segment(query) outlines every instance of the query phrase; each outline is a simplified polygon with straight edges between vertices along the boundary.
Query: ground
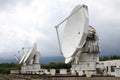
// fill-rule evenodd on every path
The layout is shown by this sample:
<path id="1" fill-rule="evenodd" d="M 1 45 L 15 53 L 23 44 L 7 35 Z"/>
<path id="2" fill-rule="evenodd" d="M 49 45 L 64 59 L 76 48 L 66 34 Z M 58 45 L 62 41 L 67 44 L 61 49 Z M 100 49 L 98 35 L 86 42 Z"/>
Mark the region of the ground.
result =
<path id="1" fill-rule="evenodd" d="M 103 76 L 105 77 L 99 77 L 101 76 L 97 77 L 88 78 L 84 77 L 72 76 L 52 76 L 48 75 L 50 76 L 42 75 L 22 75 L 14 74 L 10 74 L 6 75 L 0 74 L 0 80 L 120 80 L 120 78 L 112 77 L 108 76 L 110 77 L 105 76 L 107 77 Z"/>

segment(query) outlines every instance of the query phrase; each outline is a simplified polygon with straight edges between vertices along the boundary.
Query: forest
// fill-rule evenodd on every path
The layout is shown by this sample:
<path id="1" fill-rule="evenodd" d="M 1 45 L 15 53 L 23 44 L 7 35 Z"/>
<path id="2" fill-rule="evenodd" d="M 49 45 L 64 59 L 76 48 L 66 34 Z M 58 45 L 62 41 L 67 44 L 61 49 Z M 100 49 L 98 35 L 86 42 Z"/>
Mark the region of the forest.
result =
<path id="1" fill-rule="evenodd" d="M 65 62 L 61 63 L 56 63 L 52 62 L 48 64 L 41 64 L 41 68 L 44 69 L 49 69 L 47 70 L 52 69 L 56 69 L 57 74 L 59 71 L 59 69 L 67 69 L 69 73 L 70 67 L 71 69 L 71 64 L 70 63 L 68 64 L 63 63 Z M 10 72 L 10 70 L 20 70 L 21 65 L 20 64 L 12 63 L 1 63 L 0 66 L 0 74 L 9 74 Z M 112 60 L 119 59 L 120 59 L 120 56 L 119 56 L 113 55 L 115 56 L 108 56 L 110 57 L 106 56 L 102 56 L 100 57 L 100 61 Z"/>

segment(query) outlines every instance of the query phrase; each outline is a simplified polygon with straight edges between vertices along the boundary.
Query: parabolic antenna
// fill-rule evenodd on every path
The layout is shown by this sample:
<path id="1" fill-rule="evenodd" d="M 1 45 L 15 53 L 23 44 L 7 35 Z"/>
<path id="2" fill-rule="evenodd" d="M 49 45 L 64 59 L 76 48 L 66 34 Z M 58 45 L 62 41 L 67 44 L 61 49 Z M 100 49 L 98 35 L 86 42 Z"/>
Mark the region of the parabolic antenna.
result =
<path id="1" fill-rule="evenodd" d="M 22 48 L 22 51 L 20 53 L 21 57 L 19 61 L 19 64 L 23 63 L 23 61 L 26 55 L 26 53 Z"/>
<path id="2" fill-rule="evenodd" d="M 35 43 L 34 46 L 30 48 L 22 48 L 21 52 L 20 50 L 19 53 L 20 57 L 21 56 L 19 59 L 19 64 L 25 63 L 31 59 L 32 59 L 36 52 L 36 48 L 37 50 L 36 45 Z M 15 56 L 17 59 L 18 61 L 18 58 L 19 57 Z"/>
<path id="3" fill-rule="evenodd" d="M 27 62 L 26 63 L 30 61 L 34 56 L 36 52 L 37 46 L 36 48 L 36 44 L 34 44 L 32 48 L 30 48 L 23 61 L 23 63 Z"/>
<path id="4" fill-rule="evenodd" d="M 87 9 L 87 6 L 84 5 L 79 5 L 74 8 L 73 11 L 71 12 L 71 14 L 70 14 L 71 16 L 67 19 L 66 25 L 64 29 L 64 33 L 63 32 L 62 43 L 61 43 L 62 53 L 63 53 L 63 55 L 66 58 L 66 61 L 65 61 L 67 63 L 70 62 L 70 60 L 71 60 L 73 56 L 77 53 L 78 49 L 81 49 L 83 46 L 86 40 L 87 34 L 88 34 L 88 26 L 89 25 L 88 22 L 90 22 L 88 21 L 88 9 Z M 71 15 L 72 13 L 73 15 Z M 73 13 L 74 13 L 74 14 Z"/>

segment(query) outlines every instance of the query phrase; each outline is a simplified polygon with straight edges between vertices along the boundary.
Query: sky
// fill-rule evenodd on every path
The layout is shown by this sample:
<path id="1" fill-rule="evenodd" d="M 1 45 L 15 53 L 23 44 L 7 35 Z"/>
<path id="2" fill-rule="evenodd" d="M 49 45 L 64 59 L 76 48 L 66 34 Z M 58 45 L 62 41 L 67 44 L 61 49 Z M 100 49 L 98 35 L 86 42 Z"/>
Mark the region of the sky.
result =
<path id="1" fill-rule="evenodd" d="M 41 56 L 60 56 L 59 48 L 56 33 L 54 26 L 58 24 L 70 14 L 73 8 L 77 6 L 79 4 L 85 4 L 88 6 L 89 12 L 89 24 L 93 26 L 96 30 L 99 36 L 99 42 L 101 49 L 101 55 L 113 55 L 115 54 L 120 55 L 120 0 L 0 0 L 0 57 L 8 58 L 13 56 L 18 53 L 19 49 L 20 51 L 22 47 L 28 47 L 32 46 L 34 42 L 36 42 L 38 51 L 41 53 Z"/>

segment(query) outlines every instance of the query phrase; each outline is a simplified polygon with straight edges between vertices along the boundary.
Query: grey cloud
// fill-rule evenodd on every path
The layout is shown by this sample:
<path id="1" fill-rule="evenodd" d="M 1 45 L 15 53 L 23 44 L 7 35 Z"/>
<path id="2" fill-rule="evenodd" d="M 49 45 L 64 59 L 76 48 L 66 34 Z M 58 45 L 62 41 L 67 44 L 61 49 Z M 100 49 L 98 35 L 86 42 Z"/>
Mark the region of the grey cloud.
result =
<path id="1" fill-rule="evenodd" d="M 22 4 L 26 5 L 30 4 L 32 0 L 0 0 L 0 11 L 5 11 L 11 9 L 11 7 L 15 7 L 18 3 L 22 3 Z"/>
<path id="2" fill-rule="evenodd" d="M 100 12 L 98 12 L 96 7 L 92 7 L 90 8 L 89 9 L 90 17 L 90 24 L 94 26 L 97 31 L 99 35 L 100 40 L 99 42 L 101 46 L 101 55 L 109 55 L 120 54 L 120 37 L 119 33 L 120 35 L 120 16 L 119 16 L 115 14 L 112 16 L 109 16 L 109 19 L 105 17 L 102 16 L 104 15 L 98 15 L 98 13 L 100 14 L 107 10 L 104 9 Z M 60 22 L 66 17 L 68 16 L 70 11 L 62 13 L 63 10 L 61 8 L 59 11 L 59 6 L 56 5 L 56 7 L 52 8 L 51 9 L 50 19 L 46 20 L 46 24 L 43 29 L 37 27 L 39 27 L 39 26 L 35 24 L 31 24 L 27 26 L 26 25 L 22 25 L 20 26 L 25 26 L 24 28 L 26 29 L 30 27 L 34 27 L 35 28 L 49 37 L 50 41 L 39 39 L 37 40 L 38 50 L 39 51 L 41 52 L 41 56 L 55 56 L 60 55 L 58 44 L 57 38 L 54 26 L 58 24 Z M 110 9 L 112 8 L 115 12 L 113 13 L 119 12 L 120 14 L 119 0 L 109 1 L 111 0 L 107 0 L 104 2 L 99 3 L 104 5 Z M 25 0 L 5 0 L 7 1 L 3 0 L 3 1 L 4 2 L 0 1 L 1 8 L 2 6 L 4 10 L 4 8 L 5 6 L 16 5 L 21 2 L 26 5 L 33 1 Z M 19 40 L 17 41 L 22 43 L 18 44 L 11 44 L 8 46 L 7 44 L 4 46 L 12 47 L 10 46 L 14 47 L 13 50 L 14 51 L 9 53 L 17 53 L 17 51 L 23 47 L 25 46 L 23 45 L 31 46 L 29 40 L 29 38 L 25 38 L 23 42 L 19 41 Z M 72 6 L 71 11 L 73 7 L 73 5 L 74 4 L 71 4 L 67 3 L 69 4 L 66 6 L 70 7 Z M 113 21 L 111 17 L 112 17 L 115 19 Z M 76 6 L 76 4 L 75 3 L 74 6 Z M 107 16 L 106 14 L 103 16 Z M 115 18 L 113 17 L 117 17 L 118 18 Z M 6 9 L 8 8 L 7 6 Z M 57 2 L 56 3 L 57 5 Z M 94 5 L 94 2 L 93 3 Z M 89 4 L 88 6 L 89 7 Z"/>

